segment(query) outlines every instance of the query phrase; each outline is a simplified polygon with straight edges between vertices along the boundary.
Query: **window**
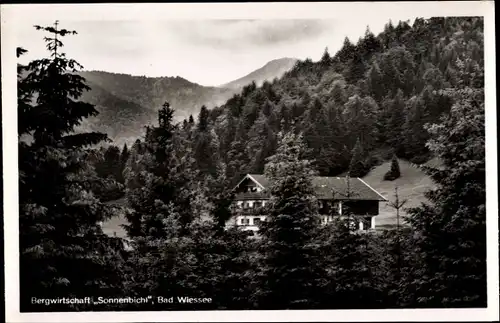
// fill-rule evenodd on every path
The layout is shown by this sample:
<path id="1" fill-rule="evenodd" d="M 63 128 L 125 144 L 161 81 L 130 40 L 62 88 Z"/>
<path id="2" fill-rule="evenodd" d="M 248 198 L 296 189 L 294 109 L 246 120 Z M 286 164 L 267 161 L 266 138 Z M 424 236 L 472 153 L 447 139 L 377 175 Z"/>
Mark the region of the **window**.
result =
<path id="1" fill-rule="evenodd" d="M 254 222 L 253 220 L 254 225 L 259 225 L 261 223 L 261 219 L 259 218 L 254 218 Z"/>
<path id="2" fill-rule="evenodd" d="M 250 219 L 246 218 L 242 218 L 241 220 L 241 224 L 244 225 L 249 225 L 250 223 Z"/>
<path id="3" fill-rule="evenodd" d="M 254 203 L 254 207 L 257 208 L 262 206 L 262 202 L 258 201 L 257 201 L 255 202 Z"/>
<path id="4" fill-rule="evenodd" d="M 250 207 L 250 206 L 249 202 L 244 202 L 243 204 L 243 208 L 246 209 Z"/>

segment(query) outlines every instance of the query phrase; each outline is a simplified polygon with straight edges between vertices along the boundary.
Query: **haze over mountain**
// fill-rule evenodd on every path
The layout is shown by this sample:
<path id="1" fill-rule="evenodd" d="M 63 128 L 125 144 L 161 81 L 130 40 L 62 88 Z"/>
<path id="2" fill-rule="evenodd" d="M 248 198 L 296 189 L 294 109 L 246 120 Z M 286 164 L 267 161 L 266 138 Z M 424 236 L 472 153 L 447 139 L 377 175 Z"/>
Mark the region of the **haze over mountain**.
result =
<path id="1" fill-rule="evenodd" d="M 103 132 L 107 133 L 114 145 L 121 145 L 126 142 L 131 143 L 144 134 L 144 125 L 156 123 L 158 109 L 167 100 L 176 111 L 176 119 L 179 121 L 192 115 L 195 117 L 203 104 L 209 109 L 223 104 L 244 86 L 254 81 L 259 85 L 266 80 L 270 81 L 276 77 L 280 77 L 287 71 L 291 69 L 297 60 L 292 58 L 284 58 L 271 61 L 264 66 L 243 77 L 219 87 L 213 87 L 203 86 L 189 81 L 181 77 L 153 77 L 139 76 L 101 71 L 84 71 L 80 73 L 86 80 L 91 89 L 82 96 L 84 100 L 95 105 L 100 114 L 87 120 L 81 125 L 81 129 Z"/>
<path id="2" fill-rule="evenodd" d="M 281 59 L 276 59 L 269 62 L 262 67 L 254 71 L 243 77 L 225 84 L 218 86 L 224 88 L 239 89 L 253 81 L 259 86 L 265 81 L 270 81 L 276 77 L 280 77 L 284 75 L 283 74 L 291 69 L 298 60 L 294 58 L 279 58 Z"/>

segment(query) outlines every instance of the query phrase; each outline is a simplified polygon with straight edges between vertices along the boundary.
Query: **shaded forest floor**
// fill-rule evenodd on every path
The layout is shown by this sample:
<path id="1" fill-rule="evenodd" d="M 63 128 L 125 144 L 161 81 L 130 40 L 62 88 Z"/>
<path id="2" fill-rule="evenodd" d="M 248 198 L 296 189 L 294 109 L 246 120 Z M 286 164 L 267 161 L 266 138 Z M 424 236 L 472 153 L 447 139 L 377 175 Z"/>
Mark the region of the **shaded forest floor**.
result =
<path id="1" fill-rule="evenodd" d="M 393 181 L 386 181 L 383 179 L 384 175 L 390 168 L 390 161 L 387 161 L 371 170 L 363 179 L 367 183 L 385 197 L 390 200 L 394 200 L 394 190 L 397 185 L 400 198 L 409 200 L 404 207 L 416 207 L 427 200 L 424 196 L 424 192 L 434 187 L 433 183 L 427 175 L 409 162 L 404 160 L 399 160 L 401 177 Z M 380 203 L 380 214 L 376 218 L 376 226 L 380 229 L 385 229 L 395 226 L 396 222 L 396 217 L 395 210 L 390 207 L 387 203 Z M 117 214 L 116 216 L 103 223 L 103 232 L 111 236 L 126 237 L 126 232 L 120 225 L 127 223 L 123 214 Z M 122 198 L 108 203 L 126 206 L 126 199 Z M 431 166 L 437 166 L 439 161 L 432 159 L 427 164 Z M 404 217 L 406 213 L 403 209 L 400 216 Z"/>

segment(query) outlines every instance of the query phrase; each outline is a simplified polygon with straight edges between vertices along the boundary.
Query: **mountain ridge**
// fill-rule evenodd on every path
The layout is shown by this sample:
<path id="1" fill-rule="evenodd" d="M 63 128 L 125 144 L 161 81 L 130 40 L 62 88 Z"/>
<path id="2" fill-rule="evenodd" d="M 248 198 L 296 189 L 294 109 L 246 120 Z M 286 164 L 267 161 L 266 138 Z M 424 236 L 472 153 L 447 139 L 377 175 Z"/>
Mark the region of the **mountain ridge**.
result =
<path id="1" fill-rule="evenodd" d="M 266 63 L 266 64 L 244 76 L 230 82 L 219 85 L 218 87 L 221 88 L 239 89 L 253 81 L 259 86 L 265 81 L 272 81 L 272 79 L 281 77 L 284 73 L 288 71 L 294 66 L 298 59 L 294 58 L 286 57 L 274 59 Z"/>

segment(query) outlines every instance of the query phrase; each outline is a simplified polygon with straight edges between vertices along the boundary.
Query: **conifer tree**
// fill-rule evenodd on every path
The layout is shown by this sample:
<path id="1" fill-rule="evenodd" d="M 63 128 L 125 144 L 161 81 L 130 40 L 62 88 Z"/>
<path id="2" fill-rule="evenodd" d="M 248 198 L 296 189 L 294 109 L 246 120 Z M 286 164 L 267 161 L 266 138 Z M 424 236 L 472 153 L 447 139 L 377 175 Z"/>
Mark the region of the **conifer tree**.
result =
<path id="1" fill-rule="evenodd" d="M 348 62 L 348 60 L 352 59 L 355 51 L 355 47 L 349 39 L 347 36 L 344 40 L 343 46 L 339 52 L 335 55 L 339 62 L 344 63 L 344 64 Z"/>
<path id="2" fill-rule="evenodd" d="M 377 136 L 376 121 L 376 112 L 379 108 L 375 101 L 370 97 L 361 98 L 359 95 L 355 94 L 349 98 L 347 102 L 344 105 L 343 115 L 348 132 L 347 133 L 352 141 L 351 145 L 355 143 L 354 139 L 359 138 L 365 149 L 370 150 Z"/>
<path id="3" fill-rule="evenodd" d="M 393 286 L 389 293 L 395 296 L 403 283 L 408 286 L 408 282 L 403 280 L 407 277 L 403 277 L 406 268 L 402 268 L 406 265 L 403 248 L 402 247 L 404 242 L 402 238 L 406 238 L 406 240 L 413 240 L 403 233 L 401 226 L 402 222 L 401 215 L 401 211 L 409 199 L 400 198 L 397 185 L 394 191 L 394 199 L 387 204 L 396 211 L 396 230 L 391 234 L 386 235 L 390 247 L 389 254 L 390 252 L 389 266 L 393 282 L 389 285 Z"/>
<path id="4" fill-rule="evenodd" d="M 330 216 L 334 219 L 323 228 L 321 237 L 323 254 L 327 255 L 323 265 L 327 268 L 326 278 L 325 295 L 323 302 L 323 307 L 328 308 L 348 309 L 357 308 L 377 308 L 383 299 L 380 287 L 374 279 L 373 268 L 370 264 L 369 259 L 374 251 L 369 244 L 369 238 L 358 231 L 358 220 L 351 207 L 350 200 L 355 199 L 358 193 L 353 190 L 351 184 L 352 180 L 349 175 L 345 177 L 346 185 L 345 191 L 332 191 L 333 199 L 342 200 L 341 211 L 336 208 L 330 208 Z"/>
<path id="5" fill-rule="evenodd" d="M 364 76 L 366 70 L 362 55 L 359 50 L 360 49 L 356 48 L 353 53 L 346 72 L 346 79 L 349 83 L 354 84 Z"/>
<path id="6" fill-rule="evenodd" d="M 363 148 L 359 139 L 358 139 L 352 151 L 351 156 L 351 160 L 349 166 L 349 176 L 354 177 L 362 177 L 367 174 L 368 168 L 366 164 L 365 152 Z"/>
<path id="7" fill-rule="evenodd" d="M 397 154 L 401 154 L 404 150 L 403 144 L 401 139 L 403 136 L 403 128 L 405 121 L 405 113 L 404 108 L 405 104 L 402 91 L 398 90 L 396 95 L 389 105 L 388 110 L 389 118 L 387 122 L 387 129 L 385 129 L 387 138 L 387 143 Z"/>
<path id="8" fill-rule="evenodd" d="M 111 145 L 105 151 L 103 157 L 102 162 L 96 165 L 96 170 L 99 175 L 104 178 L 111 177 L 116 180 L 120 179 L 119 178 L 120 166 L 120 151 L 118 147 Z"/>
<path id="9" fill-rule="evenodd" d="M 324 67 L 328 67 L 329 66 L 331 62 L 331 58 L 329 52 L 328 53 L 328 48 L 325 48 L 324 52 L 321 59 L 321 63 Z"/>
<path id="10" fill-rule="evenodd" d="M 399 165 L 398 160 L 395 154 L 394 154 L 391 160 L 391 165 L 390 169 L 384 176 L 384 180 L 388 180 L 391 181 L 396 179 L 400 177 L 401 176 L 400 169 Z"/>
<path id="11" fill-rule="evenodd" d="M 317 214 L 317 205 L 311 180 L 314 172 L 311 168 L 311 162 L 304 159 L 306 148 L 301 136 L 293 133 L 286 133 L 280 140 L 276 154 L 269 158 L 265 171 L 266 176 L 271 182 L 270 190 L 271 198 L 269 202 L 268 217 L 262 226 L 262 251 L 263 256 L 261 268 L 262 289 L 259 294 L 259 308 L 266 309 L 284 309 L 313 308 L 317 306 L 320 295 L 321 278 L 323 269 L 321 265 L 318 252 L 320 245 L 316 242 L 319 225 L 319 218 Z"/>
<path id="12" fill-rule="evenodd" d="M 427 109 L 423 101 L 420 97 L 412 97 L 407 103 L 407 113 L 405 122 L 403 126 L 403 137 L 404 153 L 405 157 L 416 163 L 420 163 L 426 160 L 429 151 L 425 144 L 429 138 L 429 134 L 425 131 L 424 126 L 428 120 L 427 115 Z"/>
<path id="13" fill-rule="evenodd" d="M 219 145 L 219 141 L 209 127 L 209 110 L 204 106 L 202 106 L 198 119 L 197 128 L 194 140 L 194 157 L 196 161 L 197 167 L 200 172 L 200 176 L 204 177 L 207 176 L 216 177 L 218 157 L 218 150 L 216 146 Z"/>
<path id="14" fill-rule="evenodd" d="M 198 121 L 197 128 L 199 132 L 204 132 L 208 130 L 208 125 L 209 119 L 208 121 L 209 116 L 209 112 L 206 106 L 202 106 L 200 112 L 198 116 Z"/>
<path id="15" fill-rule="evenodd" d="M 129 205 L 134 211 L 126 217 L 129 223 L 126 227 L 128 234 L 131 238 L 139 237 L 154 238 L 161 238 L 165 236 L 167 229 L 164 220 L 171 215 L 164 212 L 171 212 L 178 214 L 181 231 L 185 231 L 192 218 L 190 206 L 190 194 L 188 188 L 192 183 L 192 179 L 196 174 L 193 163 L 193 159 L 188 146 L 181 150 L 176 146 L 176 135 L 177 125 L 173 124 L 173 108 L 166 102 L 158 112 L 158 126 L 149 128 L 145 139 L 143 155 L 135 172 L 133 167 L 128 171 L 127 180 L 128 185 L 127 198 Z M 182 157 L 177 154 L 181 152 L 185 153 Z"/>
<path id="16" fill-rule="evenodd" d="M 372 66 L 368 69 L 367 74 L 367 81 L 369 89 L 369 94 L 373 96 L 376 101 L 380 102 L 385 93 L 384 85 L 382 82 L 382 73 L 378 64 L 376 60 L 372 64 Z"/>
<path id="17" fill-rule="evenodd" d="M 112 209 L 98 200 L 90 190 L 91 170 L 85 162 L 85 148 L 106 139 L 106 134 L 82 132 L 75 134 L 74 130 L 84 119 L 98 114 L 94 106 L 79 100 L 83 92 L 88 89 L 84 78 L 75 73 L 81 66 L 75 60 L 67 58 L 61 49 L 63 45 L 61 38 L 77 32 L 59 28 L 57 20 L 53 27 L 34 26 L 38 30 L 48 32 L 52 35 L 44 38 L 50 57 L 32 61 L 25 69 L 25 76 L 18 79 L 22 104 L 19 110 L 19 171 L 20 271 L 21 311 L 57 311 L 90 309 L 92 305 L 74 304 L 57 304 L 48 309 L 39 307 L 31 301 L 32 297 L 54 299 L 58 297 L 121 296 L 123 291 L 122 262 L 121 252 L 124 246 L 120 239 L 107 237 L 98 224 L 114 215 Z M 29 142 L 20 139 L 23 135 L 32 138 Z M 24 100 L 33 96 L 36 100 Z"/>
<path id="18" fill-rule="evenodd" d="M 252 173 L 263 173 L 266 158 L 272 155 L 276 148 L 276 140 L 274 132 L 272 130 L 264 113 L 261 112 L 259 117 L 249 132 L 249 138 L 252 138 L 248 141 L 246 149 L 248 157 L 250 161 L 249 168 Z"/>

